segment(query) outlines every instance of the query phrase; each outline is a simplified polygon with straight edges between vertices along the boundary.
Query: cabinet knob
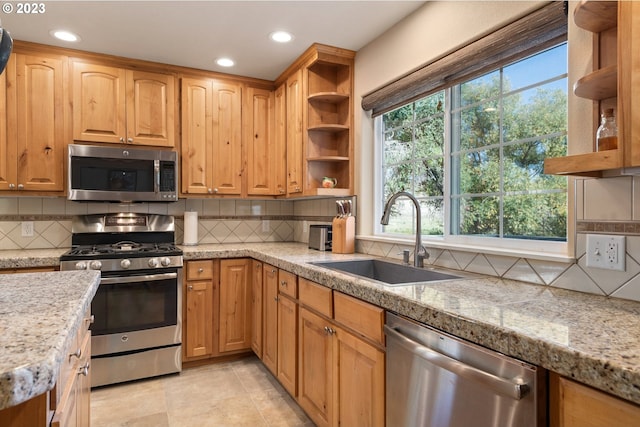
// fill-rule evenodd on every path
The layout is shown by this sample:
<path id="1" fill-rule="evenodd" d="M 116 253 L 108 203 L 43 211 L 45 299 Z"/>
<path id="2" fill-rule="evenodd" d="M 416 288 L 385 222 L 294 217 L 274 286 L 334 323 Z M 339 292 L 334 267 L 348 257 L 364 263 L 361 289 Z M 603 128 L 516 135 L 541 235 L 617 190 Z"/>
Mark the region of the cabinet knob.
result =
<path id="1" fill-rule="evenodd" d="M 120 137 L 119 140 L 120 143 L 124 143 L 125 141 L 124 137 Z"/>
<path id="2" fill-rule="evenodd" d="M 218 193 L 219 189 L 218 191 L 218 188 L 214 188 L 213 191 L 214 193 Z"/>
<path id="3" fill-rule="evenodd" d="M 24 189 L 24 185 L 22 184 L 18 184 L 17 188 L 20 190 Z"/>
<path id="4" fill-rule="evenodd" d="M 192 291 L 193 289 L 193 285 L 189 285 L 188 288 L 189 291 Z"/>
<path id="5" fill-rule="evenodd" d="M 198 271 L 198 273 L 203 273 L 204 271 L 204 269 L 203 268 L 199 268 Z"/>
<path id="6" fill-rule="evenodd" d="M 82 351 L 81 348 L 78 348 L 74 353 L 70 353 L 69 356 L 69 361 L 71 361 L 73 357 L 80 359 L 82 355 Z"/>
<path id="7" fill-rule="evenodd" d="M 276 302 L 280 299 L 277 297 L 278 296 L 274 297 L 274 301 L 276 301 Z"/>
<path id="8" fill-rule="evenodd" d="M 287 282 L 283 280 L 283 281 L 280 282 L 281 286 L 285 287 L 287 286 Z"/>
<path id="9" fill-rule="evenodd" d="M 213 190 L 210 188 L 208 188 L 207 191 L 209 194 L 213 193 Z"/>
<path id="10" fill-rule="evenodd" d="M 79 370 L 78 374 L 81 374 L 88 377 L 90 365 L 88 361 L 87 363 L 79 368 Z"/>
<path id="11" fill-rule="evenodd" d="M 15 189 L 15 184 L 11 184 L 13 183 L 9 184 L 9 189 Z"/>
<path id="12" fill-rule="evenodd" d="M 95 315 L 91 314 L 93 315 L 89 315 L 91 316 L 89 317 L 84 320 L 86 321 L 90 324 L 93 324 L 95 321 Z"/>
<path id="13" fill-rule="evenodd" d="M 133 143 L 133 138 L 128 138 L 127 141 L 127 143 Z"/>

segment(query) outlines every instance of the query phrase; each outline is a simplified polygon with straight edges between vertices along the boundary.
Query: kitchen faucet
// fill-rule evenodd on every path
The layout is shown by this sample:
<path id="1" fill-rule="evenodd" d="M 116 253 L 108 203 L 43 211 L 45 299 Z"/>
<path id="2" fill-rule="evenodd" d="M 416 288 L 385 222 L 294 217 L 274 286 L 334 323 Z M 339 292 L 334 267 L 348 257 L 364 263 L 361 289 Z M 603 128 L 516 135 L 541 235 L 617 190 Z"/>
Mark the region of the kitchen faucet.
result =
<path id="1" fill-rule="evenodd" d="M 429 254 L 421 243 L 421 209 L 418 200 L 410 193 L 403 190 L 392 195 L 385 204 L 383 215 L 380 222 L 383 225 L 388 225 L 392 207 L 398 197 L 405 196 L 413 202 L 416 210 L 416 235 L 414 255 L 414 267 L 424 267 L 424 259 L 429 258 Z"/>

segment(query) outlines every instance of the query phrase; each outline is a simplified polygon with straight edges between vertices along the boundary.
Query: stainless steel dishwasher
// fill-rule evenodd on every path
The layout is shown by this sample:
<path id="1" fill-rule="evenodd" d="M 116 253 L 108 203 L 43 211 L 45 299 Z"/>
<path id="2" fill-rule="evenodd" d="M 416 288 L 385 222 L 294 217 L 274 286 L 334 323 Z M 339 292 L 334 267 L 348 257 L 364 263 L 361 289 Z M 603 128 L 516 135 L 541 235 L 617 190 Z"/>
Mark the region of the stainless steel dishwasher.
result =
<path id="1" fill-rule="evenodd" d="M 387 313 L 385 329 L 387 340 L 386 375 L 386 426 L 391 427 L 536 427 L 546 425 L 546 370 L 509 357 L 391 313 Z"/>

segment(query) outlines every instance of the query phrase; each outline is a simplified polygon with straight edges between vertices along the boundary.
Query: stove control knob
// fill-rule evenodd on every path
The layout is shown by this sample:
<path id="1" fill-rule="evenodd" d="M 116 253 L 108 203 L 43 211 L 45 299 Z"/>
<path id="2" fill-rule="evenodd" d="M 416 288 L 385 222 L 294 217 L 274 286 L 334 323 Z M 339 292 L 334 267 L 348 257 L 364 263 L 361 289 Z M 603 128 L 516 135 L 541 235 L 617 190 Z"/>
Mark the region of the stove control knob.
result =
<path id="1" fill-rule="evenodd" d="M 162 257 L 160 261 L 163 267 L 164 266 L 169 266 L 171 263 L 171 259 L 168 257 Z"/>
<path id="2" fill-rule="evenodd" d="M 157 267 L 158 265 L 158 259 L 156 258 L 150 258 L 148 262 L 149 267 Z"/>
<path id="3" fill-rule="evenodd" d="M 96 270 L 100 270 L 102 266 L 102 265 L 101 261 L 95 260 L 90 262 L 90 269 Z"/>
<path id="4" fill-rule="evenodd" d="M 86 270 L 87 268 L 87 263 L 83 261 L 82 261 L 75 263 L 75 269 L 78 270 Z"/>
<path id="5" fill-rule="evenodd" d="M 121 259 L 120 266 L 124 269 L 128 269 L 131 265 L 131 261 L 128 259 L 123 259 L 122 261 Z"/>

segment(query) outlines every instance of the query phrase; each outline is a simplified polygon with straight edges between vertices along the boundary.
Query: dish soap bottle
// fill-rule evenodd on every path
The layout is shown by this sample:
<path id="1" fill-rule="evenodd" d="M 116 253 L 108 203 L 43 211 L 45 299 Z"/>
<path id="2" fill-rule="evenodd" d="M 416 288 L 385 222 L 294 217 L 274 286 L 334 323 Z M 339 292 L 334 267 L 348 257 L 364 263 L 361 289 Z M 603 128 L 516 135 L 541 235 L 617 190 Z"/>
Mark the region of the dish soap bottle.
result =
<path id="1" fill-rule="evenodd" d="M 610 150 L 618 148 L 617 127 L 612 107 L 603 111 L 601 118 L 601 123 L 596 132 L 597 150 L 600 151 Z"/>

